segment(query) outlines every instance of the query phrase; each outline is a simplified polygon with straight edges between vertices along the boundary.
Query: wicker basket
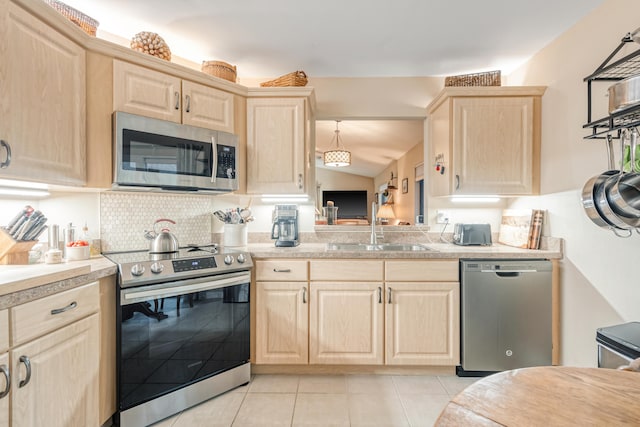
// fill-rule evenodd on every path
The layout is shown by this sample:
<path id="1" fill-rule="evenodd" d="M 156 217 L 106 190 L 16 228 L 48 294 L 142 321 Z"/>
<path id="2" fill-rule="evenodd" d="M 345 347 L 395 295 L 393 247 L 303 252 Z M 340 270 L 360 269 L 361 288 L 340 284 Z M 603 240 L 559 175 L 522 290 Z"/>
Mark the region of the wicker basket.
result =
<path id="1" fill-rule="evenodd" d="M 130 45 L 131 49 L 162 59 L 169 61 L 171 60 L 171 50 L 163 38 L 156 33 L 143 31 L 136 34 L 132 39 Z"/>
<path id="2" fill-rule="evenodd" d="M 237 73 L 236 66 L 234 66 L 222 61 L 203 61 L 201 70 L 205 73 L 210 75 L 224 79 L 230 81 L 234 83 L 236 82 Z"/>
<path id="3" fill-rule="evenodd" d="M 501 86 L 501 79 L 500 70 L 487 72 L 453 76 L 445 77 L 445 87 L 458 86 Z"/>
<path id="4" fill-rule="evenodd" d="M 58 0 L 45 0 L 43 1 L 56 10 L 71 21 L 78 26 L 85 32 L 91 36 L 95 36 L 99 22 L 92 18 Z"/>
<path id="5" fill-rule="evenodd" d="M 291 73 L 290 73 L 269 81 L 260 83 L 261 87 L 277 87 L 300 86 L 306 86 L 308 81 L 307 76 L 304 71 L 296 71 Z"/>

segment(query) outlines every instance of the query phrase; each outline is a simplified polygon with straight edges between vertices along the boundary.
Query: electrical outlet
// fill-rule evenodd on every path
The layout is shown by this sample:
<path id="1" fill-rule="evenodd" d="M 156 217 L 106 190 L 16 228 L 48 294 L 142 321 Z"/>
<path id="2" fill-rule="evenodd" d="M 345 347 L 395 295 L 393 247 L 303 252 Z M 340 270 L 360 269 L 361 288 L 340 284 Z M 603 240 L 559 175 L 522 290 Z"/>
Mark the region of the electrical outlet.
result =
<path id="1" fill-rule="evenodd" d="M 444 224 L 448 222 L 449 222 L 449 214 L 447 211 L 437 210 L 436 213 L 436 224 Z"/>

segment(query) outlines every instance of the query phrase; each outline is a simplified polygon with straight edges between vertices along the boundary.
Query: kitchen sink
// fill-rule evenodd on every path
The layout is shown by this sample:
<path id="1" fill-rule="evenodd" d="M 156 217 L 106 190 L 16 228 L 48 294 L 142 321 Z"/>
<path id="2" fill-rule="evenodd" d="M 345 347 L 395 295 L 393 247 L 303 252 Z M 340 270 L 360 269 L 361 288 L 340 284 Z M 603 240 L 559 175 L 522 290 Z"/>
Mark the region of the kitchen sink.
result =
<path id="1" fill-rule="evenodd" d="M 328 243 L 325 248 L 330 251 L 428 251 L 432 249 L 420 244 L 387 243 L 377 244 L 342 243 Z"/>

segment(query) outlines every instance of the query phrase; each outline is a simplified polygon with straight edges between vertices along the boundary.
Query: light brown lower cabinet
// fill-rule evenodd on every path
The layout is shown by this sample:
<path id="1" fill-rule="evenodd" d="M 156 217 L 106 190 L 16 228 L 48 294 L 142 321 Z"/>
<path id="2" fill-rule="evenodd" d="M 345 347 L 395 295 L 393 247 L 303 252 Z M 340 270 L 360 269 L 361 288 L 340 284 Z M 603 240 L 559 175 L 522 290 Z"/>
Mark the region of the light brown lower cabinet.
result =
<path id="1" fill-rule="evenodd" d="M 0 395 L 3 395 L 0 398 L 0 427 L 9 427 L 9 422 L 10 410 L 9 406 L 10 394 L 8 394 L 8 389 L 10 385 L 9 380 L 9 355 L 6 351 L 5 353 L 0 353 Z"/>
<path id="2" fill-rule="evenodd" d="M 306 261 L 294 260 L 256 261 L 257 290 L 256 307 L 256 364 L 364 365 L 456 366 L 459 362 L 459 285 L 457 260 L 325 260 L 310 260 L 308 282 L 305 273 Z M 295 281 L 277 281 L 278 277 L 295 277 Z"/>
<path id="3" fill-rule="evenodd" d="M 10 308 L 8 324 L 11 330 L 8 363 L 11 380 L 10 395 L 0 400 L 0 408 L 10 407 L 0 412 L 0 425 L 16 427 L 40 427 L 99 426 L 98 409 L 99 338 L 100 332 L 98 282 L 89 284 Z M 6 413 L 9 417 L 7 422 L 2 418 Z M 1 359 L 6 361 L 6 354 Z"/>
<path id="4" fill-rule="evenodd" d="M 383 283 L 357 282 L 353 283 L 312 282 L 311 287 L 309 360 L 310 364 L 352 364 L 379 365 L 384 363 L 384 322 Z"/>
<path id="5" fill-rule="evenodd" d="M 256 313 L 256 364 L 308 364 L 308 299 L 306 282 L 257 282 L 257 299 L 258 303 Z"/>

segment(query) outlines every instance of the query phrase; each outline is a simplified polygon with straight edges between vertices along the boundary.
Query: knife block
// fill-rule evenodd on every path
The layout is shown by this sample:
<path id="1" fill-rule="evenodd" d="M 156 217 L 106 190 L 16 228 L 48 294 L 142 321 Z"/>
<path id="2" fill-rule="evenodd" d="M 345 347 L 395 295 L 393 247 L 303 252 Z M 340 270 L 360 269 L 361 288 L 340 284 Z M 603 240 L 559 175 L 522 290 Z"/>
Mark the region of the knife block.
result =
<path id="1" fill-rule="evenodd" d="M 0 265 L 4 265 L 29 264 L 29 251 L 39 240 L 23 241 L 15 241 L 4 229 L 0 229 Z"/>

